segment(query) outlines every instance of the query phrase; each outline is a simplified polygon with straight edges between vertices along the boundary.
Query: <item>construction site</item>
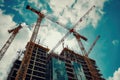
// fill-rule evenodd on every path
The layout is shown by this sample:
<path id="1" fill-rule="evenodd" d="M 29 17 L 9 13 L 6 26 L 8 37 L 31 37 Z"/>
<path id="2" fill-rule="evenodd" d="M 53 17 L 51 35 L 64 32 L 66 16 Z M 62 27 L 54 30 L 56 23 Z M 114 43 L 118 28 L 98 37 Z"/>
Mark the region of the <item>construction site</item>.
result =
<path id="1" fill-rule="evenodd" d="M 78 24 L 79 23 L 83 21 L 84 17 L 90 13 L 95 7 L 94 5 L 84 14 L 83 15 L 75 25 L 70 29 L 64 26 L 59 22 L 55 22 L 48 17 L 47 17 L 41 12 L 33 8 L 29 5 L 28 6 L 27 4 L 26 9 L 31 11 L 31 13 L 34 13 L 38 15 L 37 21 L 33 31 L 31 37 L 29 41 L 25 47 L 26 48 L 24 51 L 20 51 L 19 54 L 18 58 L 15 61 L 7 78 L 7 80 L 105 80 L 102 76 L 102 75 L 96 64 L 96 61 L 88 57 L 91 51 L 99 39 L 100 37 L 100 35 L 98 35 L 89 49 L 90 50 L 86 50 L 81 40 L 85 41 L 89 40 L 87 38 L 77 32 L 76 31 L 75 29 Z M 38 35 L 41 22 L 44 17 L 45 17 L 58 25 L 59 25 L 69 31 L 65 34 L 61 40 L 59 40 L 55 47 L 51 50 L 47 47 L 45 47 L 39 44 L 35 43 L 37 36 Z M 78 42 L 79 48 L 80 49 L 82 53 L 77 53 L 67 47 L 64 47 L 60 54 L 55 53 L 55 49 L 64 41 L 66 37 L 72 33 L 76 39 L 76 42 Z M 0 61 L 4 55 L 14 39 L 22 28 L 22 25 L 20 24 L 15 28 L 11 30 L 8 30 L 9 33 L 11 33 L 11 35 L 0 51 Z M 21 61 L 20 58 L 23 53 L 24 55 L 24 56 Z"/>

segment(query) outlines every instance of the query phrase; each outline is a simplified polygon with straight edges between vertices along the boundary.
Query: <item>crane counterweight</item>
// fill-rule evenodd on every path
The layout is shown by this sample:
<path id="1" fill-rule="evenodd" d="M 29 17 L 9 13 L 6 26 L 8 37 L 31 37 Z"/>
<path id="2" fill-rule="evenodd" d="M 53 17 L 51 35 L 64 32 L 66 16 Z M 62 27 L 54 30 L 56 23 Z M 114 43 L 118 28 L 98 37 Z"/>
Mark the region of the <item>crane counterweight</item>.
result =
<path id="1" fill-rule="evenodd" d="M 39 17 L 44 18 L 45 17 L 44 14 L 43 14 L 39 11 L 37 11 L 37 10 L 33 8 L 28 5 L 27 4 L 26 9 L 30 10 L 38 15 Z"/>
<path id="2" fill-rule="evenodd" d="M 7 33 L 12 33 L 13 31 L 13 34 L 18 33 L 18 32 L 22 27 L 20 24 L 18 27 L 7 31 L 9 32 Z"/>

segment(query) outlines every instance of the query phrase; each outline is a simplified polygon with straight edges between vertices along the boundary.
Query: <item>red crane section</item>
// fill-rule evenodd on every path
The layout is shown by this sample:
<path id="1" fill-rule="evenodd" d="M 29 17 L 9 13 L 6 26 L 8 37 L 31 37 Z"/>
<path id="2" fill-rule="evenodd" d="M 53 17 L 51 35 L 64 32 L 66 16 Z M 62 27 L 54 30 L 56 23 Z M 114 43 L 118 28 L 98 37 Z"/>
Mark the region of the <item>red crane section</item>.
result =
<path id="1" fill-rule="evenodd" d="M 40 27 L 40 24 L 43 18 L 44 18 L 44 14 L 43 14 L 39 11 L 36 10 L 28 5 L 27 5 L 26 9 L 30 10 L 38 15 L 37 23 L 36 24 L 34 30 L 32 34 L 32 36 L 30 40 L 30 41 L 35 42 L 35 41 L 37 37 L 38 32 Z"/>
<path id="2" fill-rule="evenodd" d="M 82 53 L 82 55 L 85 55 L 87 53 L 82 43 L 81 38 L 85 40 L 86 42 L 87 40 L 87 38 L 79 34 L 80 33 L 73 32 L 73 34 L 76 38 L 77 41 Z"/>
<path id="3" fill-rule="evenodd" d="M 15 37 L 19 31 L 22 27 L 20 24 L 18 27 L 7 31 L 10 33 L 12 33 L 12 34 L 4 45 L 0 51 L 0 60 L 1 60 L 7 50 L 13 41 Z"/>
<path id="4" fill-rule="evenodd" d="M 29 43 L 28 44 L 26 48 L 25 54 L 19 69 L 16 77 L 15 80 L 25 80 L 26 75 L 27 71 L 30 61 L 32 55 L 33 47 L 34 49 L 34 44 L 36 40 L 37 36 L 40 26 L 40 24 L 43 18 L 44 18 L 44 14 L 43 14 L 40 12 L 36 10 L 28 5 L 27 4 L 26 9 L 30 10 L 36 14 L 38 15 L 37 23 L 36 24 L 33 32 Z"/>

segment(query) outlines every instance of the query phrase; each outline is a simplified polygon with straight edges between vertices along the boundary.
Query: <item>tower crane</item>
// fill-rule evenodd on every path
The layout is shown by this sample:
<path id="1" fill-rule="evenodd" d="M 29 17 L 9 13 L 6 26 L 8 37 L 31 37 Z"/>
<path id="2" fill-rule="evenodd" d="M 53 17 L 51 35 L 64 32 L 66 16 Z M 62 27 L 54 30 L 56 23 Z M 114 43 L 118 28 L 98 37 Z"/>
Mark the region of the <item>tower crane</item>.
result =
<path id="1" fill-rule="evenodd" d="M 69 32 L 67 32 L 64 36 L 55 46 L 50 52 L 50 53 L 54 51 L 61 43 L 63 40 L 64 42 L 64 40 L 67 36 L 73 32 L 78 33 L 74 31 L 76 30 L 74 30 L 80 21 L 81 23 L 83 19 L 88 13 L 89 15 L 89 13 L 95 6 L 96 5 L 93 6 L 82 16 L 74 26 L 70 29 L 66 27 L 62 24 L 58 22 L 55 22 L 58 24 L 67 29 Z M 80 36 L 81 38 L 82 39 L 86 41 L 86 38 L 82 36 Z"/>
<path id="2" fill-rule="evenodd" d="M 21 28 L 22 28 L 21 23 L 18 27 L 7 31 L 10 33 L 12 33 L 12 34 L 9 38 L 1 49 L 0 52 L 0 60 L 1 60 L 7 50 L 13 41 L 15 37 L 18 33 Z"/>
<path id="3" fill-rule="evenodd" d="M 57 44 L 51 51 L 52 53 L 54 50 L 55 49 L 59 46 L 60 43 L 61 45 L 62 40 L 63 42 L 65 38 L 71 33 L 73 33 L 73 34 L 76 38 L 78 42 L 80 48 L 82 52 L 82 53 L 84 56 L 85 61 L 88 66 L 88 68 L 92 71 L 90 72 L 92 76 L 95 76 L 93 77 L 91 78 L 94 80 L 96 80 L 96 78 L 93 78 L 96 77 L 96 73 L 94 72 L 94 68 L 91 61 L 90 60 L 87 56 L 85 56 L 87 53 L 81 41 L 82 38 L 83 40 L 87 41 L 87 37 L 86 39 L 85 37 L 80 35 L 76 32 L 75 32 L 74 28 L 78 25 L 79 21 L 80 23 L 86 14 L 87 15 L 95 6 L 94 5 L 91 9 L 90 7 L 90 11 L 89 9 L 88 12 L 81 17 L 83 18 L 80 18 L 78 22 L 74 25 L 72 29 L 69 29 L 64 26 L 63 26 L 64 25 L 58 22 L 55 22 L 58 24 L 62 26 L 67 29 L 69 31 Z M 89 50 L 89 52 L 90 52 L 90 51 Z"/>
<path id="4" fill-rule="evenodd" d="M 29 43 L 28 44 L 26 48 L 25 54 L 19 69 L 16 77 L 15 80 L 25 80 L 26 75 L 27 71 L 30 61 L 32 55 L 32 51 L 34 47 L 34 44 L 36 40 L 37 36 L 40 26 L 40 24 L 42 20 L 45 16 L 45 15 L 41 13 L 41 12 L 36 10 L 36 9 L 33 8 L 28 5 L 27 4 L 26 9 L 30 10 L 39 16 L 38 17 L 38 18 L 34 29 Z"/>

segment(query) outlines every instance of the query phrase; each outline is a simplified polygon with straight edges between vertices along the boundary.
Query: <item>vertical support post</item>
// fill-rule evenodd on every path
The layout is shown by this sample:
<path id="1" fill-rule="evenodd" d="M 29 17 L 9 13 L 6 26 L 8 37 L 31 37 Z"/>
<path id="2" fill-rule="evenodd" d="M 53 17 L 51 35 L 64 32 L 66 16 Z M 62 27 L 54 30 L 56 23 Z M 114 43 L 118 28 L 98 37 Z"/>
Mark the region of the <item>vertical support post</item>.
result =
<path id="1" fill-rule="evenodd" d="M 27 71 L 30 61 L 32 54 L 32 52 L 34 47 L 34 43 L 37 37 L 38 32 L 40 27 L 40 23 L 41 23 L 43 17 L 39 17 L 37 20 L 37 22 L 34 29 L 32 36 L 28 45 L 26 49 L 26 51 L 23 59 L 21 65 L 19 69 L 16 77 L 15 80 L 25 80 Z"/>

